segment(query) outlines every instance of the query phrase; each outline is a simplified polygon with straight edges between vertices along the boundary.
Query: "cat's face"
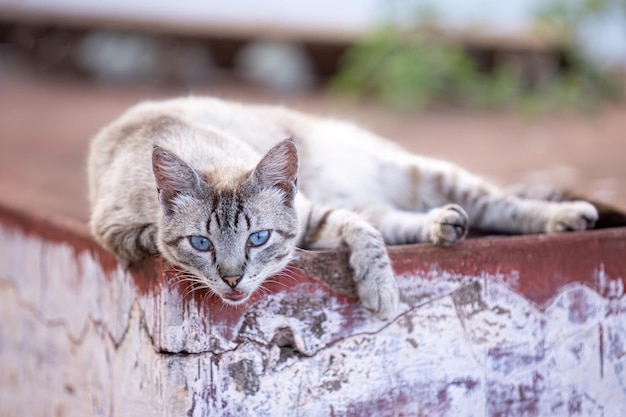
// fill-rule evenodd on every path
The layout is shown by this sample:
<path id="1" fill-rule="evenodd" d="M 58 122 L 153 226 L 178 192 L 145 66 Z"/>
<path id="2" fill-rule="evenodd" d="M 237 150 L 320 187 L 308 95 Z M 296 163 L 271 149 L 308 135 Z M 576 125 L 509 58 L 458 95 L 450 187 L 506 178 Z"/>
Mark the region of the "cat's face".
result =
<path id="1" fill-rule="evenodd" d="M 194 274 L 188 278 L 199 287 L 207 287 L 229 304 L 239 304 L 245 302 L 253 292 L 259 288 L 266 278 L 283 270 L 292 259 L 297 237 L 298 221 L 294 205 L 297 158 L 293 144 L 283 142 L 268 153 L 254 170 L 235 186 L 225 189 L 215 189 L 199 174 L 172 153 L 161 148 L 155 149 L 153 156 L 153 165 L 163 211 L 159 226 L 158 243 L 161 253 L 169 261 Z"/>

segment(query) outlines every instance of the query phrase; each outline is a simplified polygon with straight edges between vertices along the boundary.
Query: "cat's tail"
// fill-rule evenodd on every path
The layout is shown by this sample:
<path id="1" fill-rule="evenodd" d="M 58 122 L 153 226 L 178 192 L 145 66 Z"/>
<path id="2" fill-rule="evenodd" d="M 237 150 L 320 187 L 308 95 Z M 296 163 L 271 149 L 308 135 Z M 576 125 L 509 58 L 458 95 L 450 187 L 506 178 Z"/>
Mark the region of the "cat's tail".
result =
<path id="1" fill-rule="evenodd" d="M 626 226 L 626 210 L 622 209 L 610 204 L 592 199 L 574 191 L 548 186 L 515 186 L 508 190 L 515 196 L 523 198 L 550 201 L 567 201 L 584 200 L 594 205 L 598 212 L 599 217 L 595 224 L 596 229 Z"/>

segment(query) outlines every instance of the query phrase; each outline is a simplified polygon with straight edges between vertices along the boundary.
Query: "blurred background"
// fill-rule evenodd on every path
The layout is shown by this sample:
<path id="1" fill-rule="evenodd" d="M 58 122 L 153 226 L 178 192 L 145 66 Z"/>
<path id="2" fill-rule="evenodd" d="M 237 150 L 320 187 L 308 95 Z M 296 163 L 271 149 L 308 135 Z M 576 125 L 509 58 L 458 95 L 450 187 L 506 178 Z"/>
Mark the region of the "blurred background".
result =
<path id="1" fill-rule="evenodd" d="M 305 111 L 351 119 L 420 153 L 451 160 L 503 184 L 519 183 L 550 184 L 571 189 L 626 208 L 626 109 L 623 102 L 626 67 L 626 0 L 509 0 L 501 3 L 482 0 L 382 0 L 304 1 L 256 0 L 155 2 L 146 0 L 87 2 L 80 0 L 0 0 L 0 194 L 17 204 L 44 208 L 87 219 L 84 159 L 89 140 L 99 129 L 136 101 L 187 94 L 207 94 L 247 101 L 287 104 Z"/>
<path id="2" fill-rule="evenodd" d="M 515 100 L 526 99 L 530 90 L 545 96 L 545 90 L 558 90 L 570 100 L 583 93 L 605 94 L 609 80 L 597 80 L 610 71 L 625 73 L 626 67 L 626 3 L 622 0 L 512 0 L 496 4 L 483 0 L 361 0 L 297 2 L 238 0 L 223 2 L 188 0 L 155 3 L 148 0 L 89 2 L 78 0 L 1 0 L 0 38 L 3 69 L 63 74 L 109 82 L 139 82 L 195 84 L 234 75 L 279 91 L 300 90 L 327 86 L 329 79 L 337 89 L 346 91 L 367 90 L 378 95 L 392 105 L 402 107 L 427 104 L 438 99 L 468 100 L 473 104 L 511 104 Z M 483 97 L 471 87 L 478 83 L 483 90 Z"/>

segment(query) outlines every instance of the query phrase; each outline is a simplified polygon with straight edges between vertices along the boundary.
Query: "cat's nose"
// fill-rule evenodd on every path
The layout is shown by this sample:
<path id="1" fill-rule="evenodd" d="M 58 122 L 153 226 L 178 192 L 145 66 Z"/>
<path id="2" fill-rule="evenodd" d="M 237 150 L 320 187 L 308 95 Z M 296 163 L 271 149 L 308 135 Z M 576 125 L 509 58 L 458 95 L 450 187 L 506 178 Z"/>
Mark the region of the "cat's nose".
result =
<path id="1" fill-rule="evenodd" d="M 222 277 L 222 280 L 233 289 L 237 286 L 240 281 L 241 281 L 242 277 L 241 275 L 235 275 L 231 276 L 226 276 Z"/>

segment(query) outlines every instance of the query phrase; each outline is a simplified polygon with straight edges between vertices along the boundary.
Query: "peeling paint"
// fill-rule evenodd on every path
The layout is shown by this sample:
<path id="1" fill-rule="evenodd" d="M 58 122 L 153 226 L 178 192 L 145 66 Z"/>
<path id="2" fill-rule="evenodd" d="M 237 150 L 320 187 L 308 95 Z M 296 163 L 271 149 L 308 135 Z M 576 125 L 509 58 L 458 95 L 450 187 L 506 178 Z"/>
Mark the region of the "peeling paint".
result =
<path id="1" fill-rule="evenodd" d="M 100 255 L 92 250 L 78 250 L 67 243 L 42 238 L 0 224 L 0 416 L 47 416 L 53 413 L 68 416 L 211 416 L 355 416 L 366 415 L 395 416 L 622 416 L 626 405 L 626 305 L 621 268 L 600 259 L 586 280 L 568 282 L 552 294 L 548 303 L 537 303 L 522 293 L 530 272 L 512 268 L 464 273 L 449 266 L 398 268 L 398 280 L 402 293 L 402 306 L 396 318 L 388 323 L 375 320 L 345 289 L 337 292 L 300 269 L 286 291 L 280 287 L 254 297 L 245 308 L 228 308 L 205 294 L 189 294 L 155 258 L 141 270 L 127 271 L 100 264 Z M 322 254 L 329 263 L 333 254 Z"/>

